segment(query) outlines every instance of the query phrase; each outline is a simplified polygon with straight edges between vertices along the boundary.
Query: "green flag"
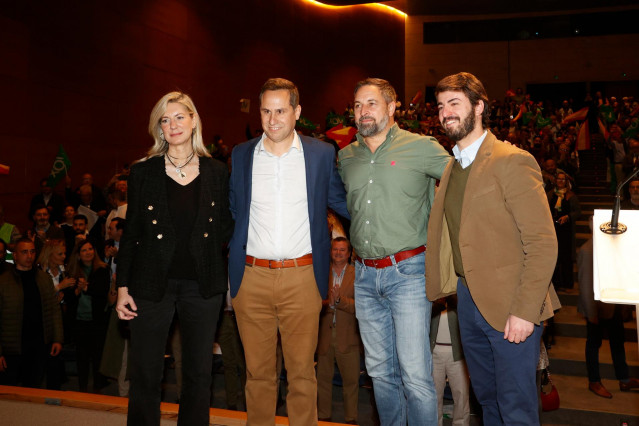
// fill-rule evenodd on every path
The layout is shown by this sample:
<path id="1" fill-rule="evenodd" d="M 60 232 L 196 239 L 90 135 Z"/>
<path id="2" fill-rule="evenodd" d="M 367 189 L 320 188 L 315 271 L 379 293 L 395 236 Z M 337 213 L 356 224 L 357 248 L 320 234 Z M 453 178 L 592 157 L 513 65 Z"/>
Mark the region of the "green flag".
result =
<path id="1" fill-rule="evenodd" d="M 419 129 L 419 121 L 417 120 L 410 120 L 402 119 L 401 122 L 405 124 L 407 128 L 417 130 L 415 129 Z"/>
<path id="2" fill-rule="evenodd" d="M 347 124 L 345 118 L 341 115 L 337 114 L 333 112 L 329 112 L 326 117 L 326 128 L 329 129 L 333 128 L 339 125 L 340 124 L 346 125 Z"/>
<path id="3" fill-rule="evenodd" d="M 600 113 L 604 120 L 608 123 L 612 123 L 616 121 L 617 117 L 612 106 L 603 104 L 599 107 Z"/>
<path id="4" fill-rule="evenodd" d="M 304 116 L 300 116 L 296 123 L 296 128 L 301 128 L 311 130 L 315 130 L 317 126 L 310 120 Z"/>
<path id="5" fill-rule="evenodd" d="M 549 118 L 544 118 L 543 116 L 539 115 L 537 117 L 536 127 L 539 129 L 543 128 L 552 124 L 552 120 Z"/>
<path id="6" fill-rule="evenodd" d="M 59 150 L 52 167 L 50 174 L 48 178 L 47 183 L 49 187 L 54 188 L 57 184 L 67 173 L 71 165 L 70 159 L 69 159 L 61 144 Z"/>
<path id="7" fill-rule="evenodd" d="M 624 133 L 623 137 L 627 139 L 630 138 L 634 138 L 637 134 L 639 130 L 639 118 L 634 118 L 631 123 L 631 124 Z"/>
<path id="8" fill-rule="evenodd" d="M 534 114 L 530 111 L 526 112 L 524 112 L 522 116 L 522 123 L 525 127 L 532 119 Z"/>

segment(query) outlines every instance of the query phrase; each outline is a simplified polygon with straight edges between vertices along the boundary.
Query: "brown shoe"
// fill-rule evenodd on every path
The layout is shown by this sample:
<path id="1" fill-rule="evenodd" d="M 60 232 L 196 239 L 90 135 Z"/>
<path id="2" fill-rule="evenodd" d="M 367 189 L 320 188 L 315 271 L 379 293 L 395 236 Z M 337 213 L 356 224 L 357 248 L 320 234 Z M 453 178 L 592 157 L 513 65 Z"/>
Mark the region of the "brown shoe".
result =
<path id="1" fill-rule="evenodd" d="M 625 392 L 634 389 L 639 389 L 639 380 L 635 378 L 630 378 L 628 382 L 619 382 L 620 390 Z"/>
<path id="2" fill-rule="evenodd" d="M 609 399 L 612 398 L 612 394 L 606 390 L 602 383 L 600 382 L 589 382 L 589 390 L 594 393 L 598 396 Z"/>

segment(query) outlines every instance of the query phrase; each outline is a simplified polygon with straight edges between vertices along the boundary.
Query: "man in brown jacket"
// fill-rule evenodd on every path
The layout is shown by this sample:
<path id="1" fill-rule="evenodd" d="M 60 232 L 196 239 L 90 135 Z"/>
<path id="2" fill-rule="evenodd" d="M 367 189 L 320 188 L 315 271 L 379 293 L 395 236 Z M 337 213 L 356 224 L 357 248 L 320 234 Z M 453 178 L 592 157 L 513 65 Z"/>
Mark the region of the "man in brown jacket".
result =
<path id="1" fill-rule="evenodd" d="M 343 384 L 343 389 L 345 420 L 347 424 L 357 424 L 360 360 L 358 327 L 355 315 L 354 290 L 355 267 L 347 262 L 351 254 L 350 242 L 345 237 L 338 237 L 332 240 L 331 259 L 331 271 L 329 285 L 329 297 L 324 301 L 320 321 L 318 344 L 318 369 L 317 373 L 318 391 L 318 415 L 321 421 L 331 421 L 332 403 L 332 386 L 335 361 L 337 363 Z"/>
<path id="2" fill-rule="evenodd" d="M 20 385 L 26 387 L 40 387 L 49 355 L 58 357 L 63 341 L 63 334 L 61 314 L 51 279 L 47 274 L 34 266 L 35 256 L 35 245 L 29 238 L 23 238 L 17 242 L 14 254 L 15 267 L 8 267 L 0 276 L 0 384 L 11 385 Z"/>
<path id="3" fill-rule="evenodd" d="M 453 150 L 456 161 L 451 161 L 444 172 L 431 211 L 428 230 L 428 245 L 426 259 L 426 285 L 429 299 L 434 300 L 458 292 L 458 316 L 463 347 L 474 391 L 483 408 L 484 424 L 532 425 L 539 424 L 535 372 L 540 350 L 541 322 L 552 315 L 553 305 L 548 298 L 551 278 L 557 258 L 557 245 L 553 224 L 543 188 L 541 172 L 534 158 L 526 152 L 497 140 L 488 129 L 488 99 L 482 83 L 472 74 L 461 73 L 444 78 L 437 84 L 436 91 L 440 121 L 448 137 L 457 143 Z"/>

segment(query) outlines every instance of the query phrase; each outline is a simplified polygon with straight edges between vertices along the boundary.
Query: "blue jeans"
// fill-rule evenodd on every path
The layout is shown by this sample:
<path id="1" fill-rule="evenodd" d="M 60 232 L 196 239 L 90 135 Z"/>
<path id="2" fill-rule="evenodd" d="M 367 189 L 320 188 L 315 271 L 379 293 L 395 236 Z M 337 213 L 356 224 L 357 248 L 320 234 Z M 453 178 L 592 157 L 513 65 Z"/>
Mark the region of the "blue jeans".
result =
<path id="1" fill-rule="evenodd" d="M 432 375 L 432 361 L 429 343 L 429 333 L 431 313 L 431 303 L 426 299 L 424 253 L 397 263 L 393 260 L 393 265 L 379 270 L 356 262 L 355 302 L 361 337 L 365 347 L 367 372 L 373 380 L 375 397 L 382 426 L 395 425 L 430 425 L 437 425 L 437 398 Z"/>

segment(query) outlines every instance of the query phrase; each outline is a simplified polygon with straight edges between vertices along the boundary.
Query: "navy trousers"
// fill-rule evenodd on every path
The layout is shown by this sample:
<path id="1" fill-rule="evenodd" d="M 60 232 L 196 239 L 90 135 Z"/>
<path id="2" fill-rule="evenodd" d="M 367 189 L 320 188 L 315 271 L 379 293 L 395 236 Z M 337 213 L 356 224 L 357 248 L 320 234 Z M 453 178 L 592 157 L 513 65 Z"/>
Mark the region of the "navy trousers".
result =
<path id="1" fill-rule="evenodd" d="M 518 425 L 527 426 L 539 424 L 538 405 L 538 394 L 536 382 L 536 368 L 540 354 L 541 326 L 536 325 L 532 334 L 524 342 L 517 344 L 504 339 L 504 333 L 496 330 L 486 322 L 473 301 L 468 288 L 459 279 L 457 288 L 458 300 L 458 317 L 463 348 L 473 390 L 483 410 L 483 424 L 488 426 L 503 425 L 513 426 Z"/>

